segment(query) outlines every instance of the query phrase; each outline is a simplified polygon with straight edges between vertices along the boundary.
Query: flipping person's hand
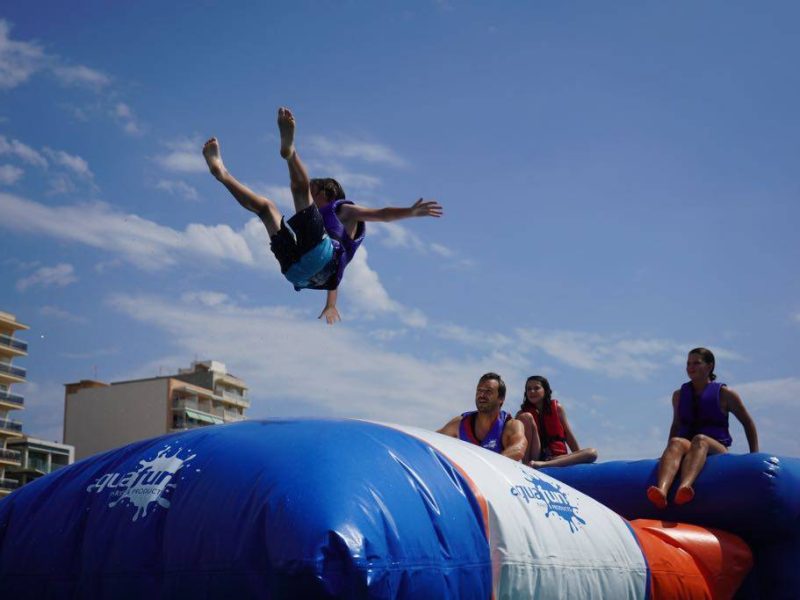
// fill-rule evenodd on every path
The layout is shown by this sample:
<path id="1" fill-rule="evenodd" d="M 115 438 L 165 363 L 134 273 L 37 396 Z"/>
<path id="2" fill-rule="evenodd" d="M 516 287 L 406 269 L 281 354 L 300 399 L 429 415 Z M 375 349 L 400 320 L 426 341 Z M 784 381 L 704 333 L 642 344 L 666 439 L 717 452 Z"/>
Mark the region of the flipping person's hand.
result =
<path id="1" fill-rule="evenodd" d="M 340 316 L 336 307 L 334 306 L 326 306 L 321 313 L 318 318 L 320 319 L 324 316 L 328 325 L 332 325 L 336 322 L 341 320 Z"/>
<path id="2" fill-rule="evenodd" d="M 429 201 L 425 201 L 422 197 L 412 205 L 411 210 L 412 216 L 417 217 L 427 216 L 436 217 L 441 217 L 443 213 L 442 206 L 437 202 L 433 200 Z"/>

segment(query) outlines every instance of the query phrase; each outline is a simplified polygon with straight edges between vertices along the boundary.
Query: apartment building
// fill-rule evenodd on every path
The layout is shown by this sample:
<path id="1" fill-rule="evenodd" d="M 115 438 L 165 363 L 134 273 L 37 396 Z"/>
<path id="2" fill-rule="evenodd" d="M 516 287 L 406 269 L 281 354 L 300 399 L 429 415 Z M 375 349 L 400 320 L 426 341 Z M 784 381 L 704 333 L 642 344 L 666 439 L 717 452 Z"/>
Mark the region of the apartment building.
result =
<path id="1" fill-rule="evenodd" d="M 7 477 L 16 480 L 20 487 L 42 476 L 73 463 L 74 459 L 74 448 L 68 445 L 37 439 L 24 435 L 20 438 L 7 441 L 8 448 L 19 453 L 19 464 L 7 468 Z"/>
<path id="2" fill-rule="evenodd" d="M 191 368 L 181 370 L 176 374 L 145 379 L 108 383 L 88 380 L 65 384 L 64 443 L 74 446 L 76 460 L 132 442 L 192 428 L 245 420 L 245 410 L 250 406 L 246 384 L 239 378 L 227 372 L 225 365 L 217 361 L 192 362 Z"/>
<path id="3" fill-rule="evenodd" d="M 26 370 L 12 363 L 17 358 L 27 356 L 27 343 L 15 337 L 17 331 L 30 329 L 29 327 L 17 321 L 15 315 L 0 311 L 0 499 L 18 487 L 17 481 L 7 476 L 7 470 L 19 467 L 21 455 L 19 451 L 8 446 L 9 441 L 22 438 L 22 423 L 11 418 L 12 411 L 24 409 L 24 397 L 12 391 L 12 385 L 26 382 Z"/>

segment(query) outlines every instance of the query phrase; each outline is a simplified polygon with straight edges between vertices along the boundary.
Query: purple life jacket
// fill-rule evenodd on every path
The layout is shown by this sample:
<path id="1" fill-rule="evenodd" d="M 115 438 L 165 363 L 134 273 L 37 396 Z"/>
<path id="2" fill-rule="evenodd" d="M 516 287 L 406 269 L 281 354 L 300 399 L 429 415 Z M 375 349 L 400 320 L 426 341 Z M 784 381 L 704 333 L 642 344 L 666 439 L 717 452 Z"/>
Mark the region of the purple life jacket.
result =
<path id="1" fill-rule="evenodd" d="M 720 390 L 725 384 L 712 381 L 704 389 L 699 398 L 695 397 L 694 390 L 691 382 L 684 383 L 681 388 L 678 408 L 679 426 L 677 436 L 683 438 L 691 440 L 695 435 L 704 434 L 718 441 L 726 447 L 731 446 L 732 440 L 728 426 L 728 415 L 722 412 L 719 405 Z"/>
<path id="2" fill-rule="evenodd" d="M 357 225 L 355 239 L 349 236 L 337 214 L 338 208 L 343 204 L 355 204 L 350 201 L 341 199 L 332 202 L 320 209 L 325 228 L 334 246 L 334 255 L 338 262 L 338 270 L 336 274 L 335 285 L 327 289 L 335 289 L 341 281 L 346 266 L 352 259 L 356 251 L 364 240 L 365 234 L 365 224 L 360 220 Z"/>
<path id="3" fill-rule="evenodd" d="M 501 411 L 487 434 L 483 440 L 478 440 L 475 434 L 474 426 L 477 415 L 477 411 L 472 411 L 463 413 L 459 428 L 459 439 L 463 440 L 490 450 L 500 453 L 504 450 L 502 439 L 504 428 L 507 421 L 511 419 L 511 415 L 505 411 Z"/>

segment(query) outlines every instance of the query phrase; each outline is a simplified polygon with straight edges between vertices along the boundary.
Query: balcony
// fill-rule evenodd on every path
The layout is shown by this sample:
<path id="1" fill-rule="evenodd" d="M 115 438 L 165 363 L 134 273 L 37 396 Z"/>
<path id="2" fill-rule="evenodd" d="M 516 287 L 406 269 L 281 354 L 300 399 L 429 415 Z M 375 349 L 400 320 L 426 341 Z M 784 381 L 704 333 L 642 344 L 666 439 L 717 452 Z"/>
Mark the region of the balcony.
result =
<path id="1" fill-rule="evenodd" d="M 250 408 L 250 403 L 249 398 L 242 395 L 236 394 L 226 391 L 222 391 L 217 394 L 217 397 L 222 398 L 226 402 L 231 403 L 237 406 L 244 408 Z"/>
<path id="2" fill-rule="evenodd" d="M 12 404 L 17 405 L 21 408 L 24 404 L 24 397 L 20 395 L 12 393 L 8 391 L 4 390 L 0 390 L 0 403 Z"/>
<path id="3" fill-rule="evenodd" d="M 14 355 L 26 355 L 28 350 L 28 343 L 4 334 L 0 334 L 0 348 L 10 349 Z"/>
<path id="4" fill-rule="evenodd" d="M 21 459 L 21 452 L 13 450 L 8 449 L 0 448 L 0 461 L 8 463 L 15 463 L 15 466 L 19 466 Z"/>
<path id="5" fill-rule="evenodd" d="M 0 376 L 6 379 L 10 379 L 16 382 L 25 382 L 26 370 L 20 367 L 16 367 L 7 363 L 0 362 Z"/>
<path id="6" fill-rule="evenodd" d="M 18 483 L 16 480 L 4 478 L 0 478 L 0 490 L 4 490 L 9 491 L 16 489 L 18 487 Z"/>
<path id="7" fill-rule="evenodd" d="M 16 435 L 17 434 L 21 435 L 22 431 L 22 423 L 16 421 L 5 419 L 0 419 L 0 433 L 8 432 Z"/>

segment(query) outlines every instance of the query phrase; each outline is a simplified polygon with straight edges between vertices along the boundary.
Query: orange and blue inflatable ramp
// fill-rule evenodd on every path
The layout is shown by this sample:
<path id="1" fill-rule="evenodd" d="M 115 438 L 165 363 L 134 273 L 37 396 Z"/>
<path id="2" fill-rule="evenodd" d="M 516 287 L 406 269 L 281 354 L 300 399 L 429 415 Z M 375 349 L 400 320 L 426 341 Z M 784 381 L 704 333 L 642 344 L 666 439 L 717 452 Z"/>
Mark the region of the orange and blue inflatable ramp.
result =
<path id="1" fill-rule="evenodd" d="M 595 500 L 550 477 L 478 447 L 422 429 L 348 420 L 268 420 L 202 428 L 140 442 L 89 458 L 23 486 L 0 503 L 0 588 L 9 598 L 143 598 L 475 598 L 729 598 L 749 568 L 749 550 L 738 538 L 710 530 L 652 522 L 628 522 Z"/>
<path id="2" fill-rule="evenodd" d="M 669 505 L 664 511 L 656 508 L 646 499 L 645 490 L 656 481 L 658 465 L 656 460 L 618 461 L 543 470 L 564 483 L 588 494 L 628 519 L 659 519 L 692 524 L 737 535 L 747 543 L 755 557 L 753 569 L 737 593 L 737 600 L 786 599 L 800 599 L 800 459 L 796 457 L 781 457 L 764 453 L 726 454 L 709 456 L 694 486 L 696 494 L 692 502 L 677 506 L 673 501 L 677 481 L 668 495 Z"/>

